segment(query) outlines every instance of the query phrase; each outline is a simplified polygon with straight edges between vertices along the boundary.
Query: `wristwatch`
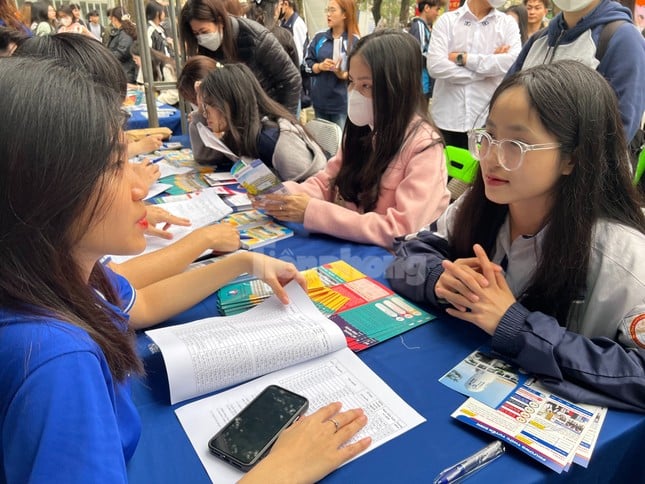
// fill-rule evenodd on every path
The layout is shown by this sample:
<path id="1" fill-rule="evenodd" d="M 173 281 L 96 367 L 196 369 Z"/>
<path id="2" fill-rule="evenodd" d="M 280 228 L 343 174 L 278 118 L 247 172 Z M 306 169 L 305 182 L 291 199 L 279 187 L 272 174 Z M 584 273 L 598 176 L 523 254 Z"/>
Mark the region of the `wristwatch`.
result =
<path id="1" fill-rule="evenodd" d="M 465 58 L 464 60 L 465 53 L 463 52 L 459 53 L 458 53 L 456 57 L 456 65 L 461 66 L 465 66 Z"/>

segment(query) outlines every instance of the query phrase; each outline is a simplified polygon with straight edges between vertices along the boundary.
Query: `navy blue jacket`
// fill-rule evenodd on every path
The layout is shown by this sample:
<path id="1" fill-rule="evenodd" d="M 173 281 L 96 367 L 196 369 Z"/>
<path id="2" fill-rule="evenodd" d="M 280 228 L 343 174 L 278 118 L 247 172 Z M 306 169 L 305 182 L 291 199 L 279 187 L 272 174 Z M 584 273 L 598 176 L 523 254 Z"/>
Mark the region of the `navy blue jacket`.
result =
<path id="1" fill-rule="evenodd" d="M 334 72 L 325 71 L 315 74 L 312 69 L 314 64 L 333 58 L 333 39 L 331 29 L 317 33 L 309 44 L 305 58 L 306 70 L 311 76 L 311 99 L 314 109 L 325 113 L 334 114 L 347 113 L 347 81 L 339 79 Z M 347 39 L 347 31 L 342 34 L 342 55 L 348 55 Z M 359 38 L 355 36 L 352 46 L 353 47 Z"/>
<path id="2" fill-rule="evenodd" d="M 645 40 L 638 30 L 634 27 L 629 9 L 614 1 L 602 0 L 600 4 L 572 28 L 568 28 L 561 13 L 556 16 L 545 30 L 539 32 L 528 40 L 507 75 L 532 66 L 564 59 L 573 59 L 578 60 L 595 69 L 607 79 L 616 93 L 628 143 L 632 139 L 638 130 L 645 107 L 645 89 L 642 84 L 645 77 Z M 605 25 L 616 20 L 623 20 L 627 22 L 615 31 L 600 62 L 595 57 L 601 31 Z"/>

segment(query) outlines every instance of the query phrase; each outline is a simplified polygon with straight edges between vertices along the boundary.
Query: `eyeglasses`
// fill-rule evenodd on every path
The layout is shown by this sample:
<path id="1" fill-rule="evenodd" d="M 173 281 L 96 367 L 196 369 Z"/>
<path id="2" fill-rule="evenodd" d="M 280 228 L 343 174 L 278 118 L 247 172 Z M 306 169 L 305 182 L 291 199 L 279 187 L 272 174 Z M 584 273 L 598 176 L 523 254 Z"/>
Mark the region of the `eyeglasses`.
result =
<path id="1" fill-rule="evenodd" d="M 550 143 L 534 144 L 530 145 L 516 140 L 494 140 L 488 132 L 484 129 L 476 129 L 468 132 L 468 140 L 469 150 L 471 154 L 475 159 L 480 160 L 488 155 L 492 146 L 497 146 L 497 160 L 504 170 L 509 171 L 513 171 L 519 169 L 522 164 L 525 153 L 530 151 L 556 149 L 561 147 L 561 143 Z"/>
<path id="2" fill-rule="evenodd" d="M 329 7 L 324 9 L 324 13 L 333 14 L 337 12 L 338 10 L 338 9 L 333 7 Z"/>

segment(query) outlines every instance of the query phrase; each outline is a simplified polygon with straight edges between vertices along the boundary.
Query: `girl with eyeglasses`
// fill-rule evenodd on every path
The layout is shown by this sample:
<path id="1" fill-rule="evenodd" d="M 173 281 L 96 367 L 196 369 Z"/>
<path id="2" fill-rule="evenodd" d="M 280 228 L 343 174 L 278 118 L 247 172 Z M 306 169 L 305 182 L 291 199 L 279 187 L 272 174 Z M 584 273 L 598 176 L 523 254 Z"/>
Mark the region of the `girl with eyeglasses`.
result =
<path id="1" fill-rule="evenodd" d="M 573 401 L 645 412 L 645 217 L 640 208 L 638 195 L 631 183 L 628 152 L 615 95 L 603 76 L 576 61 L 563 61 L 522 71 L 504 80 L 493 95 L 485 128 L 469 133 L 470 149 L 482 168 L 472 188 L 456 201 L 431 229 L 402 238 L 395 244 L 396 258 L 387 273 L 393 288 L 410 299 L 446 309 L 448 315 L 470 322 L 492 336 L 492 349 L 509 361 L 538 376 L 549 389 Z"/>
<path id="2" fill-rule="evenodd" d="M 225 3 L 221 0 L 189 0 L 182 9 L 179 21 L 180 36 L 189 57 L 199 54 L 204 55 L 223 63 L 231 63 L 238 62 L 246 64 L 253 73 L 268 96 L 295 114 L 298 108 L 300 95 L 301 79 L 299 71 L 278 41 L 268 30 L 254 21 L 232 15 L 227 12 Z"/>
<path id="3" fill-rule="evenodd" d="M 360 39 L 348 59 L 349 98 L 348 119 L 343 135 L 341 148 L 324 169 L 301 184 L 285 182 L 290 195 L 270 195 L 256 199 L 256 206 L 265 210 L 279 220 L 303 223 L 308 231 L 330 234 L 343 239 L 391 248 L 394 237 L 415 231 L 437 219 L 448 205 L 447 174 L 441 136 L 429 119 L 420 81 L 422 62 L 421 52 L 414 38 L 403 31 L 382 30 Z"/>

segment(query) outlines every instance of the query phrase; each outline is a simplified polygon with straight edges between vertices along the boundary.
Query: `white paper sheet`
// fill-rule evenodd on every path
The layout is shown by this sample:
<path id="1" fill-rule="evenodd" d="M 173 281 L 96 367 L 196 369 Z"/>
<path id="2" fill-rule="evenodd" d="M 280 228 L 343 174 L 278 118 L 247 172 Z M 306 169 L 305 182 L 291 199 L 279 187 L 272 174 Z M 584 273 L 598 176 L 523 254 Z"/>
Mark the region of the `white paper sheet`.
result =
<path id="1" fill-rule="evenodd" d="M 340 328 L 322 315 L 305 292 L 297 283 L 292 281 L 286 287 L 291 302 L 286 306 L 273 296 L 251 310 L 233 316 L 208 318 L 185 324 L 147 331 L 148 336 L 158 345 L 162 353 L 168 375 L 171 403 L 175 403 L 239 383 L 346 347 L 346 340 Z"/>
<path id="2" fill-rule="evenodd" d="M 277 384 L 307 397 L 310 404 L 309 414 L 328 403 L 339 401 L 343 403 L 343 409 L 363 408 L 368 418 L 368 424 L 354 439 L 372 436 L 372 444 L 364 453 L 368 452 L 424 422 L 424 418 L 411 407 L 353 353 L 347 347 L 331 354 L 278 371 L 222 393 L 186 405 L 174 411 L 213 483 L 235 483 L 242 477 L 242 473 L 209 453 L 208 440 L 255 396 L 268 385 Z"/>

